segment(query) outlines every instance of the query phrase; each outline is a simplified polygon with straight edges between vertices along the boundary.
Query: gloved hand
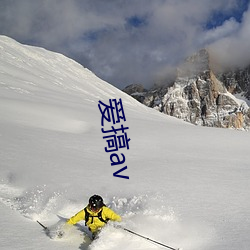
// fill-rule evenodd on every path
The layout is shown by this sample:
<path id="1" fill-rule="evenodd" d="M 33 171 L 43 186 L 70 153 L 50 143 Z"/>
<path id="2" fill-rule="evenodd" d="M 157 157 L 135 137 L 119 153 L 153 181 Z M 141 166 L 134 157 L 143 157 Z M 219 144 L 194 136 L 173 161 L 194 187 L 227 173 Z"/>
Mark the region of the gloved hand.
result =
<path id="1" fill-rule="evenodd" d="M 122 225 L 115 223 L 114 222 L 113 226 L 118 229 L 123 229 Z"/>
<path id="2" fill-rule="evenodd" d="M 56 233 L 56 237 L 58 238 L 62 238 L 69 230 L 71 227 L 72 226 L 66 223 L 64 223 L 57 227 Z"/>
<path id="3" fill-rule="evenodd" d="M 60 230 L 59 230 L 55 233 L 57 234 L 57 238 L 62 238 L 65 233 L 64 231 Z"/>

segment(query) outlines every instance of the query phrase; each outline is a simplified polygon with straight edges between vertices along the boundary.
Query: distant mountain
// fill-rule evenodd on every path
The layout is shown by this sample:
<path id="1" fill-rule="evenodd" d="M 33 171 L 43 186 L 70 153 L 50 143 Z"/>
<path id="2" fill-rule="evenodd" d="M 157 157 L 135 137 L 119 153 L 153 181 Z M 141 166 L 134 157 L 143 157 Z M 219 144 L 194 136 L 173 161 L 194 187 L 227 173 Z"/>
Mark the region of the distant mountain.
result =
<path id="1" fill-rule="evenodd" d="M 235 69 L 231 70 L 228 70 L 222 73 L 218 73 L 217 75 L 218 79 L 224 83 L 229 92 L 230 92 L 234 94 L 240 94 L 244 97 L 249 101 L 250 99 L 250 65 L 247 67 L 242 69 L 242 68 Z"/>
<path id="2" fill-rule="evenodd" d="M 177 70 L 176 78 L 170 86 L 168 85 L 155 86 L 149 90 L 145 90 L 141 85 L 130 85 L 123 90 L 139 101 L 147 106 L 154 108 L 164 113 L 181 119 L 194 124 L 199 125 L 214 127 L 246 129 L 250 128 L 250 110 L 248 105 L 250 98 L 250 67 L 242 69 L 237 69 L 220 72 L 215 69 L 212 64 L 209 53 L 205 48 L 195 54 L 187 58 L 180 66 Z"/>

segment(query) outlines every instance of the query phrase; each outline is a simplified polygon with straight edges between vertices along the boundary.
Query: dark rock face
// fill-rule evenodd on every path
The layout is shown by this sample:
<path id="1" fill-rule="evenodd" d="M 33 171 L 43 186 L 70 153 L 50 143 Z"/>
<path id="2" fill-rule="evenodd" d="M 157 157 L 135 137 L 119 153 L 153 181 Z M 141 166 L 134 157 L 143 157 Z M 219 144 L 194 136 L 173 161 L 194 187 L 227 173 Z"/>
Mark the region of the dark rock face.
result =
<path id="1" fill-rule="evenodd" d="M 144 97 L 147 91 L 148 90 L 144 89 L 143 85 L 139 84 L 132 84 L 128 86 L 124 89 L 122 90 L 126 93 L 132 96 L 137 100 L 142 103 L 143 103 L 144 99 L 146 98 Z"/>
<path id="2" fill-rule="evenodd" d="M 141 86 L 129 87 L 134 91 L 129 92 L 125 91 L 144 104 L 168 115 L 174 116 L 197 125 L 216 127 L 243 129 L 250 128 L 250 110 L 246 102 L 237 98 L 232 94 L 241 94 L 246 98 L 250 98 L 250 67 L 243 70 L 237 70 L 219 74 L 215 74 L 211 69 L 208 51 L 204 49 L 187 59 L 177 70 L 177 76 L 173 84 L 169 87 L 165 86 L 157 87 L 147 91 Z"/>
<path id="3" fill-rule="evenodd" d="M 249 100 L 250 100 L 250 66 L 249 66 L 244 69 L 238 69 L 225 72 L 221 74 L 218 74 L 218 79 L 223 82 L 230 93 L 234 94 L 241 93 Z"/>

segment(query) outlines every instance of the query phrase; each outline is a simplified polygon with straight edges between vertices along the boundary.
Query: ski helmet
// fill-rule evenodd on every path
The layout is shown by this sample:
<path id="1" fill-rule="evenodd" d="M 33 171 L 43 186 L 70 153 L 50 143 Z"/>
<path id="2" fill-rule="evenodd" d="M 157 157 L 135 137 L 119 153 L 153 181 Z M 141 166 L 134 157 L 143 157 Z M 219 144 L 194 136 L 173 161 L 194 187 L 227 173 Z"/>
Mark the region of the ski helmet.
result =
<path id="1" fill-rule="evenodd" d="M 102 197 L 98 195 L 95 195 L 91 196 L 89 200 L 89 204 L 90 208 L 94 210 L 98 210 L 103 207 L 104 204 L 103 201 Z"/>

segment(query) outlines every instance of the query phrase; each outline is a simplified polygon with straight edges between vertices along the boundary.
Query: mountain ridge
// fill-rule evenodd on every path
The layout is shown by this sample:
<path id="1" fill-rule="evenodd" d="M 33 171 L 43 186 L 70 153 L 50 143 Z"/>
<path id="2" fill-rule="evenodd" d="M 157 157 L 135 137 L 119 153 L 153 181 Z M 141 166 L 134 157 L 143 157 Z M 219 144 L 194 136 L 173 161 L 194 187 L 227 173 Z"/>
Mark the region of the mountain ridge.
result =
<path id="1" fill-rule="evenodd" d="M 208 49 L 202 49 L 185 60 L 176 70 L 176 77 L 172 84 L 156 86 L 149 90 L 142 89 L 141 85 L 131 85 L 122 90 L 129 94 L 142 103 L 159 111 L 168 115 L 176 117 L 188 122 L 198 125 L 213 127 L 231 128 L 248 130 L 250 126 L 250 110 L 247 103 L 250 96 L 250 67 L 241 70 L 237 69 L 229 71 L 218 72 L 213 67 Z"/>

